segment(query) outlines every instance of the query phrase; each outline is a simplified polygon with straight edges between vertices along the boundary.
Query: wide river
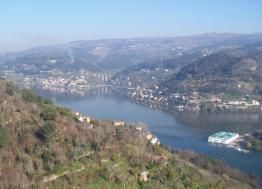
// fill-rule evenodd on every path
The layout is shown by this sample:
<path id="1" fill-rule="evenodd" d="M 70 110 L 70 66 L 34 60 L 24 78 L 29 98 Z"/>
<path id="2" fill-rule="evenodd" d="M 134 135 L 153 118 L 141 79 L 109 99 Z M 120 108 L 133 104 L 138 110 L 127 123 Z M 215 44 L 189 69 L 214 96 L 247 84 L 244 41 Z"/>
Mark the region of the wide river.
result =
<path id="1" fill-rule="evenodd" d="M 238 168 L 248 173 L 253 173 L 262 179 L 262 153 L 252 152 L 247 154 L 231 149 L 212 145 L 207 142 L 208 136 L 218 131 L 228 131 L 241 133 L 241 134 L 253 131 L 262 127 L 262 114 L 226 113 L 217 114 L 213 113 L 179 113 L 175 115 L 134 103 L 127 99 L 114 96 L 110 96 L 94 95 L 96 96 L 78 97 L 53 97 L 53 99 L 57 104 L 65 106 L 97 119 L 104 119 L 123 120 L 129 122 L 144 122 L 153 133 L 160 139 L 161 143 L 165 144 L 174 148 L 185 149 L 191 149 L 194 151 L 211 156 L 217 159 L 221 159 L 228 163 L 232 167 Z"/>

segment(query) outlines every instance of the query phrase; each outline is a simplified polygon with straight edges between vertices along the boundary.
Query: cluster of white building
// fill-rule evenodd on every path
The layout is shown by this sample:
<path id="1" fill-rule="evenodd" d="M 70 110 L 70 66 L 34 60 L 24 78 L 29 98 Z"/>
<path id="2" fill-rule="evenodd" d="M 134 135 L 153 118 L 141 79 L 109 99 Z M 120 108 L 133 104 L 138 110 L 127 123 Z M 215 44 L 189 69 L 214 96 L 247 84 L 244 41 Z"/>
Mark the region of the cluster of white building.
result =
<path id="1" fill-rule="evenodd" d="M 237 106 L 241 105 L 246 106 L 258 106 L 261 104 L 256 100 L 247 101 L 245 100 L 241 100 L 237 101 L 239 100 L 233 100 L 235 101 L 231 101 L 227 102 L 227 105 L 233 105 Z"/>
<path id="2" fill-rule="evenodd" d="M 145 134 L 146 139 L 153 145 L 160 145 L 160 140 L 155 136 L 151 133 L 147 131 Z M 141 132 L 144 130 L 140 127 L 136 127 L 136 131 L 137 130 Z"/>
<path id="3" fill-rule="evenodd" d="M 72 79 L 73 78 L 67 79 L 69 78 L 57 77 L 50 77 L 43 79 L 39 82 L 42 86 L 44 88 L 56 87 L 60 87 L 61 88 L 66 86 L 69 87 L 74 87 L 79 86 L 88 85 L 88 83 L 86 79 L 80 76 L 80 77 Z"/>
<path id="4" fill-rule="evenodd" d="M 160 145 L 160 141 L 156 136 L 151 133 L 147 131 L 144 132 L 146 133 L 144 133 L 147 140 L 153 145 Z M 91 122 L 91 118 L 85 115 L 80 114 L 79 112 L 75 112 L 75 114 L 80 122 L 82 123 L 86 123 L 90 124 Z M 127 124 L 123 121 L 114 121 L 113 124 L 115 127 L 119 127 L 124 126 Z M 142 127 L 137 126 L 135 129 L 141 132 L 143 132 L 144 131 Z M 93 129 L 93 126 L 92 127 Z"/>
<path id="5" fill-rule="evenodd" d="M 158 86 L 155 86 L 155 89 L 139 88 L 141 87 L 133 88 L 128 88 L 128 89 L 133 91 L 134 92 L 129 92 L 129 95 L 133 98 L 138 98 L 142 100 L 148 100 L 157 103 L 167 103 L 168 98 L 162 95 L 163 91 L 158 91 Z"/>

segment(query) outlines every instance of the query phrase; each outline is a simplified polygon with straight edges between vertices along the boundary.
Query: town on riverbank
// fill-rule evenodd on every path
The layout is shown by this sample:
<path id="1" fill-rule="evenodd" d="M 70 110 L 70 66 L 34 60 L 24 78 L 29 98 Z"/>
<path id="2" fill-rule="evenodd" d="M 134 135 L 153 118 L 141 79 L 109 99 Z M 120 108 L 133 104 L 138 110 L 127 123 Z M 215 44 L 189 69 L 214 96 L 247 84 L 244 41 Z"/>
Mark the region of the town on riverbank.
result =
<path id="1" fill-rule="evenodd" d="M 141 87 L 132 84 L 132 81 L 127 82 L 123 82 L 116 80 L 110 80 L 113 76 L 114 72 L 97 73 L 93 73 L 86 70 L 82 70 L 78 72 L 67 73 L 54 71 L 54 72 L 43 73 L 39 75 L 20 75 L 13 72 L 6 71 L 1 75 L 7 79 L 12 80 L 26 88 L 45 90 L 49 92 L 61 94 L 68 93 L 84 96 L 94 89 L 102 90 L 101 91 L 106 94 L 108 90 L 112 91 L 116 94 L 125 96 L 136 102 L 147 105 L 151 107 L 166 110 L 171 112 L 176 111 L 199 112 L 199 111 L 218 112 L 262 112 L 262 107 L 261 102 L 251 95 L 245 95 L 217 94 L 206 93 L 204 94 L 197 92 L 180 92 L 172 93 L 166 88 L 161 87 L 163 86 L 154 85 L 150 87 Z"/>

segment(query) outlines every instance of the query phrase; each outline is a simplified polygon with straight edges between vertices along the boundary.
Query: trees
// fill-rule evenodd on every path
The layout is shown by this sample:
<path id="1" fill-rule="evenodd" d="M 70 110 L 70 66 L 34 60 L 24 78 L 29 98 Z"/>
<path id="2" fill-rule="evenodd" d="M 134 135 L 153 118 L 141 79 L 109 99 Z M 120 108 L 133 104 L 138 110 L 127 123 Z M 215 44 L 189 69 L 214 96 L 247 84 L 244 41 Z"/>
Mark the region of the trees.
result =
<path id="1" fill-rule="evenodd" d="M 8 134 L 5 128 L 0 127 L 0 148 L 1 148 L 7 145 L 9 140 Z"/>
<path id="2" fill-rule="evenodd" d="M 119 141 L 123 138 L 123 134 L 124 132 L 123 131 L 124 129 L 120 127 L 116 128 L 116 137 L 118 141 L 119 139 Z"/>
<path id="3" fill-rule="evenodd" d="M 57 107 L 57 111 L 62 115 L 70 117 L 72 116 L 71 110 L 65 107 Z"/>
<path id="4" fill-rule="evenodd" d="M 56 110 L 54 106 L 49 104 L 44 104 L 42 109 L 42 113 L 41 111 L 40 115 L 43 119 L 43 120 L 47 121 L 51 121 L 55 120 L 56 116 Z"/>
<path id="5" fill-rule="evenodd" d="M 5 120 L 3 115 L 0 115 L 0 127 L 4 125 L 2 124 L 4 124 Z"/>
<path id="6" fill-rule="evenodd" d="M 16 84 L 10 83 L 12 82 L 7 82 L 6 85 L 6 93 L 11 96 L 13 96 L 18 89 L 15 85 Z"/>
<path id="7" fill-rule="evenodd" d="M 22 96 L 23 100 L 30 102 L 34 102 L 39 103 L 42 101 L 42 98 L 34 93 L 34 92 L 24 89 L 22 91 Z"/>
<path id="8" fill-rule="evenodd" d="M 36 133 L 35 133 L 38 138 L 44 142 L 48 142 L 53 138 L 54 134 L 55 136 L 56 126 L 54 122 L 47 121 L 49 122 L 46 122 L 44 126 L 37 130 Z"/>

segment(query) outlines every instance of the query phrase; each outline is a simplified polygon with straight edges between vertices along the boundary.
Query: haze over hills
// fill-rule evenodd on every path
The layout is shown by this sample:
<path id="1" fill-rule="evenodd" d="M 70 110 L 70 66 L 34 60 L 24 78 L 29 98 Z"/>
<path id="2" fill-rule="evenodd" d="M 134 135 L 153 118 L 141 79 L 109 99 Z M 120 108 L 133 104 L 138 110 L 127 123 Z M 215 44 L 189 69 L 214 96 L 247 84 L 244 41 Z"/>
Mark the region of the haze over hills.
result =
<path id="1" fill-rule="evenodd" d="M 91 71 L 101 71 L 111 69 L 121 70 L 133 65 L 146 62 L 149 63 L 159 60 L 179 56 L 184 53 L 189 53 L 193 51 L 200 51 L 204 53 L 209 54 L 222 49 L 235 47 L 250 43 L 262 41 L 262 34 L 227 34 L 211 33 L 194 36 L 182 37 L 156 38 L 146 38 L 101 40 L 83 41 L 77 41 L 59 45 L 30 49 L 22 52 L 14 53 L 7 53 L 3 55 L 0 62 L 2 62 L 2 69 L 7 69 L 25 73 L 34 74 L 38 73 L 41 71 L 49 71 L 53 69 L 60 69 L 66 71 L 72 70 L 87 69 Z"/>
<path id="2" fill-rule="evenodd" d="M 113 79 L 114 81 L 118 80 L 122 82 L 122 85 L 126 85 L 130 81 L 134 83 L 133 87 L 138 86 L 153 88 L 157 85 L 168 94 L 179 92 L 186 92 L 188 93 L 196 91 L 202 93 L 221 94 L 219 93 L 239 95 L 253 94 L 261 98 L 262 90 L 261 86 L 262 80 L 261 76 L 262 62 L 262 48 L 261 35 L 258 35 L 246 38 L 242 36 L 227 40 L 215 45 L 215 49 L 212 45 L 196 48 L 190 51 L 186 51 L 182 54 L 166 59 L 153 61 L 131 66 L 121 72 L 117 73 Z M 251 37 L 252 41 L 248 41 Z"/>
<path id="3" fill-rule="evenodd" d="M 71 91 L 84 92 L 92 87 L 108 85 L 118 88 L 127 95 L 144 99 L 144 92 L 150 102 L 154 99 L 164 100 L 163 104 L 173 107 L 174 102 L 178 107 L 182 103 L 174 101 L 172 95 L 177 93 L 184 94 L 196 102 L 197 98 L 197 105 L 193 104 L 194 110 L 198 110 L 206 106 L 206 102 L 210 101 L 214 94 L 222 104 L 228 103 L 228 100 L 239 100 L 250 94 L 249 100 L 253 99 L 261 101 L 262 97 L 262 80 L 261 76 L 262 44 L 262 34 L 241 34 L 211 33 L 194 36 L 166 38 L 110 39 L 87 41 L 77 41 L 59 45 L 47 47 L 40 47 L 21 52 L 2 55 L 2 63 L 0 66 L 3 75 L 11 75 L 10 78 L 14 78 L 27 87 L 38 87 L 60 92 Z M 188 104 L 188 100 L 183 100 L 182 105 Z M 257 105 L 256 112 L 261 108 Z M 259 106 L 259 101 L 254 103 Z M 191 104 L 189 104 L 191 111 L 192 109 Z M 153 103 L 159 103 L 154 100 Z M 223 103 L 220 99 L 224 99 Z"/>

